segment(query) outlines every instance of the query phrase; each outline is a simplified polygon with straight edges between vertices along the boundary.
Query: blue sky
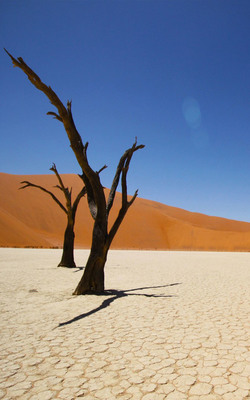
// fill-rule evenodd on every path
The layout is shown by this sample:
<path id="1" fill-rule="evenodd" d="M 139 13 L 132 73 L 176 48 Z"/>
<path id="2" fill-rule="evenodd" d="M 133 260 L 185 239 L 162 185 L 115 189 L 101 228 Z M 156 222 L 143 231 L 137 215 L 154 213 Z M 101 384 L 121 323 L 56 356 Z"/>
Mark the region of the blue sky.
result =
<path id="1" fill-rule="evenodd" d="M 72 99 L 72 109 L 76 125 L 84 141 L 89 141 L 89 161 L 96 171 L 106 164 L 109 168 L 102 172 L 102 183 L 109 188 L 120 156 L 132 145 L 135 137 L 147 147 L 134 155 L 128 177 L 128 189 L 131 194 L 139 187 L 139 196 L 192 211 L 250 222 L 250 0 L 32 0 L 0 0 L 0 36 L 1 48 L 5 47 L 16 57 L 21 56 L 47 84 L 52 86 L 63 102 Z M 42 93 L 33 88 L 23 72 L 13 67 L 6 53 L 0 50 L 0 130 L 1 134 L 0 171 L 15 174 L 47 174 L 53 161 L 61 173 L 80 173 L 62 125 L 45 113 L 54 109 Z"/>

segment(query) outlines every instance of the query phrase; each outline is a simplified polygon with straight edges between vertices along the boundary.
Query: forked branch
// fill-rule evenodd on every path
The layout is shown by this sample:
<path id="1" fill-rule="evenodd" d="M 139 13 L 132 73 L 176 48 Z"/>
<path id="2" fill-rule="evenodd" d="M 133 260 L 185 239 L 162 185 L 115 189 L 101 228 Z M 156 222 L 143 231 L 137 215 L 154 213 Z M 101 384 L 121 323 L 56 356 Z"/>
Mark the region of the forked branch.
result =
<path id="1" fill-rule="evenodd" d="M 97 209 L 97 204 L 95 198 L 93 189 L 87 176 L 85 173 L 82 173 L 82 174 L 78 176 L 82 179 L 85 185 L 86 189 L 88 204 L 88 208 L 89 206 L 90 213 L 93 219 L 96 220 L 98 208 Z M 105 164 L 100 170 L 95 173 L 99 176 L 100 172 L 101 172 L 108 167 Z M 87 149 L 87 144 L 85 146 Z"/>
<path id="2" fill-rule="evenodd" d="M 108 241 L 110 245 L 122 222 L 125 216 L 128 209 L 134 202 L 138 194 L 138 190 L 136 190 L 133 196 L 130 201 L 128 201 L 127 188 L 127 175 L 132 157 L 134 152 L 145 147 L 144 145 L 137 145 L 137 137 L 133 146 L 124 153 L 119 162 L 116 173 L 111 189 L 107 205 L 107 212 L 109 213 L 112 207 L 118 183 L 121 175 L 122 195 L 122 204 L 120 210 L 116 219 L 108 234 Z"/>
<path id="3" fill-rule="evenodd" d="M 125 151 L 120 160 L 118 164 L 115 176 L 112 183 L 107 203 L 107 215 L 108 215 L 113 205 L 114 200 L 116 192 L 119 182 L 121 174 L 122 174 L 122 196 L 124 207 L 127 202 L 127 185 L 126 180 L 127 174 L 129 167 L 130 161 L 132 157 L 134 152 L 145 147 L 144 145 L 138 145 L 137 147 L 137 138 L 135 138 L 135 142 L 132 147 Z"/>

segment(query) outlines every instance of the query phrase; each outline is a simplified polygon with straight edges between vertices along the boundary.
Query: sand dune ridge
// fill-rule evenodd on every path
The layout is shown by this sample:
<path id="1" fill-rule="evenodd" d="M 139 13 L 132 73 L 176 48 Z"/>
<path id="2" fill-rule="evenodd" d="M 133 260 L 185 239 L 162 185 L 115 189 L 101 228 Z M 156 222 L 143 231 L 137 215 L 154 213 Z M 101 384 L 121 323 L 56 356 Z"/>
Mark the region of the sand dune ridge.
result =
<path id="1" fill-rule="evenodd" d="M 128 212 L 113 243 L 112 248 L 121 249 L 198 250 L 229 251 L 250 251 L 250 223 L 209 216 L 184 210 L 141 198 L 137 198 L 135 202 Z M 0 247 L 61 247 L 66 221 L 66 217 L 61 210 L 49 196 L 38 189 L 30 188 L 19 190 L 21 180 L 27 180 L 45 187 L 53 192 L 64 202 L 62 195 L 54 186 L 57 184 L 55 175 L 15 175 L 0 173 L 0 184 L 2 188 L 0 202 Z M 91 230 L 93 222 L 90 216 L 85 197 L 81 202 L 77 213 L 76 232 L 76 248 L 89 248 L 91 240 Z M 82 182 L 77 175 L 69 174 L 62 174 L 66 186 L 73 187 L 73 199 L 81 189 Z M 111 217 L 111 223 L 118 211 L 121 199 L 121 194 L 117 193 Z"/>

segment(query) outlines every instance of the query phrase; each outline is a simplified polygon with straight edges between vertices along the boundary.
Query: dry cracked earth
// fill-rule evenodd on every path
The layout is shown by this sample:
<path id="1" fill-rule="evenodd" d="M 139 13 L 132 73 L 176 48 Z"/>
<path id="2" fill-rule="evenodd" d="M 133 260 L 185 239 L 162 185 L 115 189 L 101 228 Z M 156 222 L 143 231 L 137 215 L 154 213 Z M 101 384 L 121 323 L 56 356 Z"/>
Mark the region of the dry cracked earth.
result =
<path id="1" fill-rule="evenodd" d="M 106 287 L 108 291 L 105 296 L 71 296 L 72 292 L 82 273 L 81 269 L 68 270 L 56 268 L 60 255 L 60 250 L 0 249 L 0 285 L 1 315 L 0 330 L 0 398 L 8 400 L 20 399 L 25 400 L 75 399 L 94 400 L 164 400 L 237 400 L 250 399 L 249 300 L 250 295 L 249 286 L 250 253 L 153 252 L 137 251 L 110 251 L 106 269 Z M 88 254 L 86 250 L 76 250 L 76 264 L 83 266 Z"/>

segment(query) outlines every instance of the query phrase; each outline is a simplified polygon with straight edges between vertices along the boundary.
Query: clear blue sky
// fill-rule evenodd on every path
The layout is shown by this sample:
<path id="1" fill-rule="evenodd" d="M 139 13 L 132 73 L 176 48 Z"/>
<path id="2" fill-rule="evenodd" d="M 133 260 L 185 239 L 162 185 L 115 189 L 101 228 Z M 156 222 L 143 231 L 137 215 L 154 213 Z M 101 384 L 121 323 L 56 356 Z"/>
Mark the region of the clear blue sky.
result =
<path id="1" fill-rule="evenodd" d="M 147 147 L 134 155 L 128 178 L 129 194 L 139 187 L 139 196 L 192 211 L 246 221 L 250 220 L 250 0 L 32 0 L 0 0 L 0 36 L 1 48 L 5 47 L 16 57 L 21 56 L 47 84 L 53 88 L 64 102 L 71 98 L 75 122 L 84 142 L 89 141 L 89 159 L 93 168 L 97 170 L 107 163 L 108 169 L 102 172 L 102 183 L 109 188 L 118 161 L 123 152 L 132 144 L 135 137 Z M 5 52 L 0 49 L 0 75 L 1 79 L 0 114 L 1 145 L 0 150 L 0 171 L 15 174 L 47 174 L 53 161 L 62 173 L 80 173 L 62 125 L 45 113 L 54 109 L 43 94 L 32 87 L 23 72 L 13 67 Z"/>

